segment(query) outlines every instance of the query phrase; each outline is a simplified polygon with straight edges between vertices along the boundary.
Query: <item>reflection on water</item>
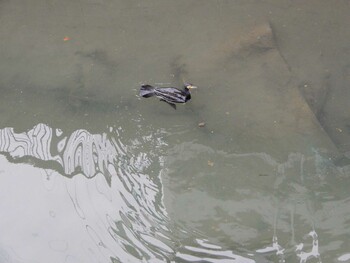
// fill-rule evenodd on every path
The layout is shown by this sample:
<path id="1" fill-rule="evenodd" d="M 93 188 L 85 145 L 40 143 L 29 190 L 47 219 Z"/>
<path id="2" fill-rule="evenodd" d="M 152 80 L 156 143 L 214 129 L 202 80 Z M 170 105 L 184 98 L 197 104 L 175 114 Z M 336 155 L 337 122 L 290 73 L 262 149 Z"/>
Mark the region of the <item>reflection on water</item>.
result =
<path id="1" fill-rule="evenodd" d="M 39 124 L 29 131 L 24 133 L 15 133 L 12 128 L 1 129 L 1 151 L 8 154 L 15 162 L 28 162 L 41 168 L 46 167 L 46 162 L 52 161 L 58 164 L 49 166 L 57 167 L 56 171 L 49 169 L 41 169 L 48 176 L 44 184 L 51 189 L 56 188 L 57 180 L 64 181 L 66 190 L 77 214 L 86 225 L 86 231 L 103 255 L 107 257 L 114 257 L 119 260 L 137 258 L 161 258 L 173 250 L 166 243 L 158 240 L 162 232 L 169 231 L 164 224 L 166 216 L 160 202 L 155 202 L 160 188 L 146 175 L 141 172 L 151 161 L 146 154 L 142 152 L 126 161 L 125 148 L 118 138 L 108 138 L 106 134 L 94 135 L 84 130 L 79 130 L 66 137 L 60 130 L 55 130 L 43 124 Z M 72 177 L 74 179 L 65 179 L 61 176 Z M 170 240 L 164 236 L 159 239 Z"/>
<path id="2" fill-rule="evenodd" d="M 149 152 L 132 150 L 147 141 L 158 147 L 167 145 L 158 133 L 148 134 L 125 146 L 118 130 L 110 128 L 108 133 L 92 134 L 85 130 L 78 130 L 69 135 L 58 129 L 53 129 L 44 124 L 39 124 L 26 132 L 16 133 L 13 128 L 0 129 L 0 150 L 12 164 L 1 158 L 2 168 L 2 187 L 14 186 L 16 190 L 2 188 L 1 206 L 7 212 L 6 221 L 0 221 L 0 227 L 4 232 L 1 239 L 2 249 L 1 256 L 9 262 L 23 258 L 35 258 L 34 254 L 47 246 L 45 254 L 55 262 L 95 262 L 109 259 L 119 262 L 132 262 L 139 260 L 153 262 L 176 261 L 195 262 L 199 261 L 218 262 L 265 262 L 274 255 L 279 262 L 286 262 L 286 258 L 294 257 L 302 262 L 314 259 L 321 262 L 317 229 L 328 228 L 323 219 L 326 209 L 311 208 L 316 204 L 310 197 L 311 189 L 322 195 L 322 186 L 317 182 L 325 180 L 332 165 L 317 153 L 311 158 L 300 154 L 290 154 L 286 162 L 280 163 L 266 153 L 229 154 L 215 151 L 205 146 L 197 144 L 185 144 L 170 148 L 165 156 L 157 156 Z M 171 176 L 173 167 L 177 167 L 180 161 L 185 170 L 188 163 L 197 162 L 193 159 L 207 158 L 214 155 L 221 160 L 221 173 L 232 172 L 260 173 L 257 179 L 266 178 L 267 183 L 260 179 L 261 185 L 256 186 L 256 193 L 261 193 L 260 200 L 247 198 L 247 193 L 240 181 L 250 178 L 237 177 L 233 188 L 222 188 L 221 197 L 225 202 L 218 202 L 215 191 L 209 188 L 214 182 L 194 170 L 192 172 L 199 175 L 196 184 L 191 183 L 194 177 L 179 180 Z M 157 174 L 166 180 L 174 181 L 168 186 L 167 193 L 178 187 L 184 191 L 177 201 L 188 203 L 177 210 L 176 206 L 170 209 L 179 213 L 169 218 L 164 203 L 164 185 L 158 176 L 153 177 L 145 171 L 160 163 Z M 220 219 L 219 230 L 223 222 L 233 225 L 220 235 L 233 238 L 232 242 L 237 244 L 234 250 L 223 247 L 224 243 L 208 232 L 209 240 L 199 232 L 206 232 L 202 227 L 213 227 L 216 223 L 215 215 L 210 216 L 211 212 L 220 209 L 229 214 Z M 271 243 L 262 240 L 256 249 L 252 248 L 257 225 L 270 222 L 272 229 Z M 191 222 L 199 224 L 196 231 L 180 223 L 187 212 L 194 216 Z M 201 205 L 195 200 L 190 201 L 198 190 L 209 195 L 201 198 L 207 202 L 206 207 L 196 211 Z M 302 234 L 304 227 L 295 228 L 301 215 L 312 230 Z M 332 173 L 343 177 L 347 170 L 333 166 Z M 286 245 L 283 231 L 288 231 L 291 226 L 291 243 Z M 31 200 L 24 208 L 17 195 L 19 190 L 21 198 Z M 251 223 L 249 207 L 259 213 Z M 5 229 L 9 221 L 16 222 L 16 229 Z M 238 243 L 246 243 L 247 248 L 252 247 L 251 252 L 242 250 Z M 12 211 L 13 204 L 22 207 L 23 211 Z M 315 177 L 309 176 L 311 166 L 315 167 Z M 296 211 L 296 207 L 306 209 L 303 215 Z M 336 204 L 330 213 L 340 213 Z M 22 245 L 18 245 L 18 236 L 24 237 Z M 30 242 L 30 251 L 26 250 L 24 244 Z M 294 169 L 299 171 L 299 179 L 294 176 Z M 231 209 L 224 208 L 227 200 Z M 298 240 L 301 234 L 305 236 L 305 240 Z M 265 195 L 273 188 L 273 195 Z M 271 231 L 261 228 L 262 233 Z M 290 211 L 290 215 L 286 217 L 285 211 Z M 207 223 L 200 223 L 204 217 Z M 244 228 L 245 235 L 239 232 Z M 347 223 L 339 221 L 340 226 Z M 43 221 L 46 217 L 49 222 Z"/>
<path id="3" fill-rule="evenodd" d="M 59 129 L 54 130 L 46 125 L 40 123 L 27 132 L 17 133 L 11 128 L 0 129 L 0 150 L 12 163 L 27 163 L 32 166 L 24 165 L 15 177 L 6 176 L 2 185 L 15 184 L 14 180 L 22 180 L 30 185 L 43 200 L 31 203 L 27 209 L 34 211 L 44 204 L 48 214 L 55 222 L 57 228 L 74 227 L 57 239 L 55 231 L 47 233 L 36 226 L 29 231 L 39 231 L 27 241 L 40 249 L 40 242 L 46 242 L 52 251 L 60 252 L 67 262 L 77 262 L 81 260 L 88 262 L 110 258 L 122 262 L 132 262 L 137 259 L 154 262 L 159 261 L 181 259 L 189 261 L 220 259 L 224 262 L 250 262 L 251 260 L 239 256 L 228 250 L 224 250 L 219 246 L 210 244 L 204 239 L 194 239 L 191 246 L 182 245 L 176 240 L 162 201 L 162 186 L 160 181 L 142 172 L 154 163 L 162 160 L 150 158 L 151 154 L 140 151 L 134 156 L 128 156 L 126 148 L 118 137 L 118 132 L 111 129 L 109 134 L 91 134 L 84 130 L 78 130 L 67 136 Z M 77 217 L 72 215 L 63 221 L 58 219 L 59 210 L 70 210 L 68 199 L 72 203 Z M 6 250 L 2 254 L 9 261 L 27 257 L 26 251 L 17 251 L 21 257 Z M 38 172 L 44 175 L 44 188 L 28 183 L 28 179 L 36 182 Z M 10 208 L 8 220 L 26 220 L 26 213 L 15 214 L 13 219 Z M 155 142 L 157 147 L 165 142 L 154 140 L 153 134 L 140 139 Z M 73 249 L 76 236 L 86 241 L 80 247 Z M 93 259 L 86 256 L 84 250 L 88 250 Z M 9 171 L 14 170 L 15 166 L 7 164 Z M 15 234 L 11 231 L 7 231 L 4 237 Z M 45 199 L 54 199 L 53 203 L 45 203 Z M 31 193 L 21 194 L 30 199 Z M 59 262 L 59 256 L 51 262 Z M 10 200 L 10 196 L 5 195 L 5 199 Z M 49 166 L 57 169 L 46 168 L 50 162 Z M 33 218 L 40 218 L 40 213 Z M 186 235 L 184 228 L 181 235 Z M 8 244 L 7 249 L 13 249 Z M 21 191 L 21 185 L 17 190 Z M 3 230 L 5 225 L 1 224 Z"/>
<path id="4" fill-rule="evenodd" d="M 168 157 L 166 165 L 169 171 L 165 177 L 168 182 L 168 189 L 165 193 L 166 204 L 171 212 L 170 217 L 180 221 L 190 221 L 201 231 L 206 233 L 219 243 L 224 239 L 224 243 L 235 244 L 240 248 L 250 248 L 256 262 L 265 262 L 268 258 L 274 262 L 320 262 L 325 255 L 320 246 L 325 246 L 324 236 L 330 231 L 334 231 L 333 226 L 336 220 L 340 228 L 345 229 L 349 215 L 347 209 L 343 210 L 343 202 L 348 203 L 348 197 L 344 201 L 341 196 L 346 195 L 344 189 L 330 190 L 329 187 L 333 187 L 338 184 L 341 178 L 348 178 L 349 167 L 337 167 L 326 157 L 315 150 L 313 155 L 309 156 L 298 153 L 291 153 L 285 162 L 278 161 L 266 153 L 228 154 L 224 152 L 218 152 L 203 145 L 192 143 L 184 143 L 172 148 Z M 180 192 L 175 199 L 167 198 L 168 192 L 173 194 Z M 205 160 L 213 160 L 214 166 L 210 165 L 205 169 Z M 179 175 L 175 167 L 183 167 Z M 198 165 L 197 159 L 201 160 L 202 165 Z M 346 245 L 339 241 L 339 246 Z"/>

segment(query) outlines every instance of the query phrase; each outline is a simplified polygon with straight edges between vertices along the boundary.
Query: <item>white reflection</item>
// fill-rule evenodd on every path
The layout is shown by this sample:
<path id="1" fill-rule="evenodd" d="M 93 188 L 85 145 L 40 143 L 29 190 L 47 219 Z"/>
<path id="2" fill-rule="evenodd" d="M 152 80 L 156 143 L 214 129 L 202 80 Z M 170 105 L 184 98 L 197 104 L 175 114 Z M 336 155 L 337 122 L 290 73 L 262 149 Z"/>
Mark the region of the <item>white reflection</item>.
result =
<path id="1" fill-rule="evenodd" d="M 40 160 L 47 161 L 51 160 L 59 163 L 63 168 L 65 174 L 72 175 L 77 172 L 82 172 L 83 175 L 90 178 L 94 176 L 110 164 L 115 162 L 118 155 L 117 149 L 111 141 L 107 138 L 106 134 L 91 134 L 85 130 L 78 130 L 74 132 L 68 137 L 59 138 L 60 140 L 56 146 L 51 143 L 53 139 L 53 132 L 51 128 L 43 124 L 37 124 L 34 128 L 27 132 L 19 133 L 15 133 L 13 128 L 5 128 L 0 130 L 0 151 L 10 154 L 13 158 L 34 157 Z M 58 154 L 53 156 L 51 153 L 51 147 L 57 148 Z M 56 134 L 60 137 L 63 133 L 56 129 Z"/>
<path id="2" fill-rule="evenodd" d="M 210 262 L 234 262 L 251 263 L 256 261 L 249 259 L 238 256 L 232 253 L 232 251 L 224 250 L 220 247 L 216 249 L 207 249 L 189 246 L 185 246 L 185 248 L 189 251 L 196 253 L 202 253 L 209 256 L 213 256 L 218 257 L 218 258 Z M 201 259 L 201 258 L 196 257 L 187 255 L 180 253 L 176 254 L 179 258 L 186 259 L 190 261 L 196 261 Z M 204 258 L 201 260 L 205 260 L 205 256 Z"/>
<path id="3" fill-rule="evenodd" d="M 343 262 L 346 261 L 350 260 L 350 253 L 346 253 L 348 254 L 343 254 L 342 256 L 338 257 L 338 260 Z"/>
<path id="4" fill-rule="evenodd" d="M 307 262 L 308 259 L 315 258 L 319 260 L 316 262 L 321 262 L 319 251 L 318 241 L 318 237 L 316 232 L 315 231 L 311 231 L 308 235 L 312 237 L 312 246 L 311 251 L 307 252 L 302 251 L 303 247 L 303 245 L 302 243 L 298 245 L 297 245 L 296 249 L 297 255 L 300 259 L 300 263 L 304 263 Z"/>
<path id="5" fill-rule="evenodd" d="M 16 181 L 28 183 L 39 198 L 33 200 L 23 213 L 11 215 L 13 209 L 2 203 L 1 207 L 8 212 L 8 220 L 20 219 L 16 224 L 27 226 L 25 219 L 29 216 L 25 211 L 33 210 L 33 223 L 42 221 L 46 214 L 57 224 L 57 228 L 66 228 L 70 230 L 58 233 L 48 224 L 43 221 L 43 226 L 48 226 L 46 231 L 38 229 L 36 225 L 30 225 L 23 233 L 27 232 L 31 247 L 35 249 L 45 249 L 44 243 L 48 244 L 46 249 L 51 250 L 64 255 L 72 255 L 69 260 L 73 262 L 97 262 L 101 260 L 105 262 L 112 257 L 120 261 L 132 261 L 144 259 L 151 260 L 164 260 L 168 254 L 173 252 L 171 247 L 172 243 L 167 244 L 156 238 L 158 232 L 163 232 L 165 236 L 170 234 L 166 226 L 166 214 L 161 202 L 160 187 L 147 176 L 138 171 L 145 168 L 152 162 L 146 152 L 127 159 L 125 153 L 125 146 L 116 138 L 108 138 L 107 134 L 91 134 L 85 130 L 78 130 L 69 135 L 65 135 L 60 129 L 55 130 L 43 124 L 39 124 L 27 132 L 16 133 L 13 128 L 5 128 L 0 130 L 0 151 L 18 164 L 8 166 L 16 176 L 2 177 L 2 185 L 16 185 L 16 189 L 7 193 L 27 199 L 31 198 L 30 192 L 24 190 Z M 16 170 L 21 161 L 31 163 L 37 166 L 53 167 L 56 171 L 49 169 L 41 169 L 24 165 L 21 171 Z M 12 245 L 18 245 L 21 234 L 7 230 L 8 237 L 12 236 Z M 32 184 L 38 180 L 40 173 L 44 175 L 44 187 L 40 184 Z M 36 231 L 40 239 L 30 238 L 30 231 Z M 83 256 L 85 248 L 94 255 L 92 258 Z M 28 258 L 34 258 L 31 254 L 22 249 L 18 249 Z M 85 242 L 80 248 L 74 249 L 75 242 Z M 45 212 L 35 212 L 39 207 L 45 208 Z M 7 228 L 1 221 L 0 226 L 2 230 Z M 64 262 L 61 258 L 49 262 Z M 10 200 L 14 197 L 9 196 L 1 200 Z M 46 166 L 42 161 L 51 161 Z"/>
<path id="6" fill-rule="evenodd" d="M 130 156 L 126 146 L 122 143 L 117 132 L 113 135 L 101 134 L 92 134 L 85 130 L 77 130 L 70 134 L 66 134 L 59 129 L 54 130 L 43 123 L 26 132 L 16 133 L 13 128 L 0 129 L 0 150 L 13 164 L 0 157 L 0 165 L 6 170 L 6 175 L 0 177 L 0 208 L 7 213 L 0 221 L 0 244 L 4 251 L 0 250 L 0 259 L 7 258 L 6 262 L 26 262 L 22 258 L 40 262 L 44 259 L 48 262 L 110 262 L 112 258 L 118 262 L 165 262 L 174 258 L 191 261 L 191 253 L 201 253 L 204 257 L 195 257 L 208 262 L 254 262 L 201 239 L 196 239 L 196 244 L 192 246 L 180 246 L 172 234 L 173 230 L 168 227 L 168 219 L 163 203 L 161 179 L 154 179 L 142 172 L 153 164 L 164 165 L 164 157 L 155 155 L 152 158 L 149 152 L 137 151 Z M 154 143 L 158 146 L 166 144 L 155 134 L 145 136 L 142 140 Z M 142 143 L 136 139 L 127 146 L 135 147 Z"/>

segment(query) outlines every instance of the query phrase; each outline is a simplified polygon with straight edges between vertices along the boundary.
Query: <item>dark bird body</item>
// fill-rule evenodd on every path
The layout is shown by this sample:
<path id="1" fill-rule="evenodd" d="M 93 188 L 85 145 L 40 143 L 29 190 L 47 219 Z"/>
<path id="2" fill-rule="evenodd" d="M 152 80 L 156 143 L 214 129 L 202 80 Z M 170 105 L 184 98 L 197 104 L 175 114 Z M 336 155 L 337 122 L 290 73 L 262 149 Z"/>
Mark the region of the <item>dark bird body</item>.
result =
<path id="1" fill-rule="evenodd" d="M 184 88 L 183 89 L 179 89 L 174 87 L 154 87 L 150 85 L 142 85 L 140 91 L 140 96 L 147 98 L 150 97 L 154 96 L 158 97 L 161 101 L 163 101 L 167 103 L 175 109 L 176 109 L 176 107 L 175 103 L 185 103 L 191 99 L 190 89 L 195 88 L 197 88 L 196 87 L 190 84 L 185 84 Z"/>

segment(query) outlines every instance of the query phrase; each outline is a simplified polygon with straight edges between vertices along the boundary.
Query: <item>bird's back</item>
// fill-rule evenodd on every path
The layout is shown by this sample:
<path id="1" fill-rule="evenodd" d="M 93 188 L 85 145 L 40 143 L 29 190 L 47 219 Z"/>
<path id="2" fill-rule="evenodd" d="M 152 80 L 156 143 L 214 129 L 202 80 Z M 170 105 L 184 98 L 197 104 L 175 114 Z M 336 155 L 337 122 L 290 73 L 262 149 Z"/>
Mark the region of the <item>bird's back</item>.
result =
<path id="1" fill-rule="evenodd" d="M 175 103 L 184 103 L 189 99 L 186 92 L 173 87 L 162 87 L 158 88 L 155 88 L 154 92 L 156 96 L 168 102 Z"/>

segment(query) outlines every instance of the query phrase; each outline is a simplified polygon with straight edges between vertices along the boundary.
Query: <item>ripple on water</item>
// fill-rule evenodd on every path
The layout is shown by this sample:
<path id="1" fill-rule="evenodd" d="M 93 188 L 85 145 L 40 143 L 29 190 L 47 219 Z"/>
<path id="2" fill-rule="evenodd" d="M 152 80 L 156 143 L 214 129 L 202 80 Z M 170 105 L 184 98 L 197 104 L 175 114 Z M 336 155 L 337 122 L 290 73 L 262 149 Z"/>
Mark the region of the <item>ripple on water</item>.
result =
<path id="1" fill-rule="evenodd" d="M 11 128 L 0 129 L 0 150 L 16 162 L 30 160 L 44 176 L 44 189 L 37 194 L 47 196 L 56 202 L 50 204 L 46 203 L 48 207 L 46 214 L 60 227 L 71 229 L 63 234 L 64 239 L 53 238 L 54 232 L 46 234 L 47 241 L 51 249 L 65 255 L 65 262 L 74 262 L 86 249 L 93 258 L 114 258 L 119 261 L 138 260 L 162 261 L 176 258 L 186 260 L 191 256 L 185 253 L 199 253 L 205 255 L 208 260 L 221 257 L 226 260 L 241 258 L 209 242 L 197 239 L 196 246 L 182 246 L 173 233 L 177 227 L 169 223 L 169 218 L 162 202 L 163 197 L 161 182 L 158 177 L 152 177 L 145 172 L 154 165 L 164 164 L 163 157 L 153 154 L 149 150 L 141 151 L 137 148 L 140 144 L 139 139 L 129 142 L 127 148 L 123 143 L 118 129 L 114 129 L 112 133 L 92 134 L 85 130 L 77 130 L 68 135 L 59 129 L 53 130 L 45 124 L 39 124 L 27 132 L 17 133 Z M 154 134 L 149 134 L 140 139 L 145 140 L 149 147 L 158 147 L 166 144 L 158 137 L 154 140 Z M 65 213 L 70 216 L 65 220 Z M 39 229 L 38 236 L 43 235 Z M 74 220 L 75 228 L 71 225 Z M 43 164 L 48 161 L 49 166 Z M 72 215 L 74 219 L 68 220 Z"/>

